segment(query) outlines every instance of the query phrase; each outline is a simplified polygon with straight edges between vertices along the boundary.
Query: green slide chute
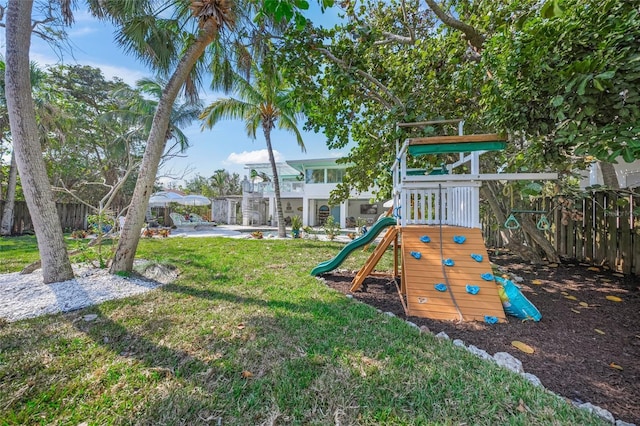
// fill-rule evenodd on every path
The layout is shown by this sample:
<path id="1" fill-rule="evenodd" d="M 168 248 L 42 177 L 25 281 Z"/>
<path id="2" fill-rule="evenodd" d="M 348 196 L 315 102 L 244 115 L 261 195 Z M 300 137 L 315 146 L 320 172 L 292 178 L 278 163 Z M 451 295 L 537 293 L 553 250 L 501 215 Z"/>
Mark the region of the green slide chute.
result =
<path id="1" fill-rule="evenodd" d="M 396 219 L 392 217 L 383 217 L 372 225 L 368 232 L 356 239 L 350 242 L 333 258 L 319 264 L 311 271 L 311 275 L 315 276 L 334 270 L 355 250 L 372 242 L 380 233 L 384 229 L 391 226 L 395 226 L 397 223 Z"/>

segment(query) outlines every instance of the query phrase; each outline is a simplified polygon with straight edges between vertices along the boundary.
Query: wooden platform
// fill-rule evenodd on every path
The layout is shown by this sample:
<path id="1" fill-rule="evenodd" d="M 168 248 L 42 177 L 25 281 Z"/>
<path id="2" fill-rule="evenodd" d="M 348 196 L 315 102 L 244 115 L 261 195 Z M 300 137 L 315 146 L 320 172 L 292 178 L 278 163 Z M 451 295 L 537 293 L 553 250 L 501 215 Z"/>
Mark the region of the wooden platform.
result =
<path id="1" fill-rule="evenodd" d="M 408 139 L 409 144 L 407 149 L 410 154 L 415 156 L 429 154 L 458 153 L 480 151 L 504 150 L 506 146 L 506 140 L 504 136 L 497 134 L 478 134 L 476 135 L 446 136 L 441 136 L 418 138 Z"/>
<path id="2" fill-rule="evenodd" d="M 506 137 L 504 135 L 496 134 L 473 134 L 469 135 L 441 136 L 424 137 L 420 138 L 411 138 L 409 144 L 411 146 L 422 145 L 445 144 L 470 143 L 492 142 L 497 141 L 506 141 Z"/>
<path id="3" fill-rule="evenodd" d="M 405 293 L 409 315 L 440 320 L 485 321 L 485 316 L 497 317 L 499 321 L 506 321 L 504 310 L 498 295 L 498 288 L 494 281 L 486 281 L 481 278 L 482 273 L 493 273 L 480 229 L 448 226 L 442 226 L 442 240 L 439 226 L 408 226 L 401 228 L 402 242 L 402 288 Z M 473 295 L 466 291 L 466 284 L 480 287 L 479 293 Z M 434 286 L 440 283 L 446 284 L 448 288 L 445 292 L 437 291 Z M 453 260 L 454 266 L 443 266 L 442 257 Z M 453 236 L 463 236 L 467 239 L 461 244 L 454 242 Z M 482 256 L 482 262 L 478 262 L 472 258 L 470 254 L 478 254 Z M 430 243 L 423 243 L 419 238 L 426 235 L 431 239 Z M 414 258 L 410 252 L 421 252 L 421 259 Z"/>

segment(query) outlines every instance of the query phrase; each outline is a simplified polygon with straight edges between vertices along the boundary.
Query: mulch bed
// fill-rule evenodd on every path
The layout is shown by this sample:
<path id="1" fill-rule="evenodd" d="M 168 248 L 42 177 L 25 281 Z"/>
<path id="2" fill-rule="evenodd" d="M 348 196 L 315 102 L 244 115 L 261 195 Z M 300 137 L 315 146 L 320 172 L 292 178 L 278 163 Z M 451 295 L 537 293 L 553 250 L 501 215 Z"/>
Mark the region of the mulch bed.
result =
<path id="1" fill-rule="evenodd" d="M 510 317 L 508 323 L 493 324 L 440 321 L 406 316 L 393 282 L 388 279 L 370 277 L 366 279 L 364 289 L 355 293 L 354 297 L 383 311 L 389 311 L 420 326 L 427 326 L 434 334 L 444 330 L 452 339 L 461 339 L 468 345 L 472 344 L 491 353 L 508 352 L 522 361 L 525 371 L 536 375 L 545 387 L 577 403 L 589 402 L 610 411 L 616 419 L 640 424 L 640 277 L 624 276 L 602 268 L 598 268 L 568 260 L 557 266 L 527 265 L 513 255 L 490 252 L 491 260 L 505 272 L 525 279 L 519 285 L 523 293 L 542 313 L 541 322 L 523 321 Z M 327 285 L 343 293 L 348 294 L 355 271 L 339 271 L 323 275 Z M 533 354 L 523 353 L 510 344 L 515 340 L 521 341 L 536 349 Z M 607 295 L 622 298 L 621 302 L 606 300 Z"/>

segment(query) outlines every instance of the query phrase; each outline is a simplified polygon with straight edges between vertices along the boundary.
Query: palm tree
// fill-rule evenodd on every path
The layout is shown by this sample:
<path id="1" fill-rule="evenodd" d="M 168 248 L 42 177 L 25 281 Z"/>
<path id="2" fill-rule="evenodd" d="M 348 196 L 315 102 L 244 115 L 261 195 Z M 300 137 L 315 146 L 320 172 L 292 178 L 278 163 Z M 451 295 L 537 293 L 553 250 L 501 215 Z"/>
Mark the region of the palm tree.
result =
<path id="1" fill-rule="evenodd" d="M 113 96 L 122 100 L 119 108 L 101 117 L 106 121 L 119 120 L 129 124 L 130 130 L 125 138 L 146 139 L 150 132 L 158 103 L 162 96 L 162 92 L 167 83 L 166 79 L 158 75 L 155 79 L 147 78 L 140 79 L 136 83 L 136 88 L 132 89 L 128 86 L 117 91 Z M 165 149 L 164 159 L 174 156 L 180 153 L 185 153 L 189 146 L 189 140 L 183 132 L 182 127 L 187 126 L 197 119 L 202 109 L 200 100 L 187 97 L 184 101 L 179 103 L 175 101 L 171 109 L 168 127 L 165 137 L 167 142 L 173 140 L 173 145 Z"/>
<path id="2" fill-rule="evenodd" d="M 5 203 L 3 210 L 2 219 L 0 226 L 0 236 L 7 236 L 11 234 L 13 224 L 18 171 L 15 153 L 15 149 L 12 149 L 6 194 Z M 4 79 L 5 73 L 5 65 L 4 61 L 0 61 L 0 137 L 8 130 L 9 124 L 8 114 L 6 106 L 5 89 Z M 39 85 L 43 78 L 44 74 L 35 62 L 30 62 L 30 80 L 32 88 Z M 35 100 L 36 105 L 40 104 Z"/>
<path id="3" fill-rule="evenodd" d="M 244 120 L 248 135 L 255 140 L 258 127 L 261 127 L 264 135 L 272 171 L 278 221 L 278 235 L 282 238 L 286 237 L 286 231 L 280 195 L 279 179 L 271 139 L 271 131 L 276 127 L 293 132 L 302 151 L 306 151 L 300 132 L 297 127 L 297 116 L 301 111 L 300 105 L 292 98 L 291 93 L 281 74 L 271 64 L 264 64 L 262 70 L 254 67 L 253 82 L 237 74 L 233 86 L 238 96 L 238 99 L 232 97 L 219 99 L 206 107 L 200 117 L 204 121 L 203 127 L 211 128 L 220 121 L 224 119 L 239 119 Z"/>
<path id="4" fill-rule="evenodd" d="M 73 270 L 67 253 L 62 230 L 42 155 L 33 155 L 41 152 L 40 143 L 33 100 L 29 71 L 29 49 L 32 29 L 31 20 L 33 1 L 13 1 L 8 4 L 6 15 L 6 56 L 5 93 L 14 151 L 23 186 L 23 190 L 38 239 L 38 247 L 42 262 L 43 282 L 50 283 L 67 280 L 73 278 Z M 66 15 L 65 21 L 68 23 L 72 20 Z M 60 2 L 66 5 L 70 2 Z"/>
<path id="5" fill-rule="evenodd" d="M 106 2 L 99 0 L 89 0 L 90 9 L 96 16 L 112 20 L 118 29 L 117 40 L 127 51 L 134 54 L 160 72 L 170 76 L 159 100 L 153 118 L 145 151 L 133 195 L 133 201 L 128 212 L 111 268 L 112 273 L 132 271 L 134 259 L 150 196 L 153 191 L 159 164 L 166 145 L 172 106 L 183 86 L 189 95 L 196 96 L 199 82 L 197 63 L 202 59 L 208 46 L 216 40 L 221 30 L 235 26 L 234 2 L 227 0 L 174 1 L 164 2 L 117 0 Z M 168 10 L 174 13 L 169 17 Z"/>

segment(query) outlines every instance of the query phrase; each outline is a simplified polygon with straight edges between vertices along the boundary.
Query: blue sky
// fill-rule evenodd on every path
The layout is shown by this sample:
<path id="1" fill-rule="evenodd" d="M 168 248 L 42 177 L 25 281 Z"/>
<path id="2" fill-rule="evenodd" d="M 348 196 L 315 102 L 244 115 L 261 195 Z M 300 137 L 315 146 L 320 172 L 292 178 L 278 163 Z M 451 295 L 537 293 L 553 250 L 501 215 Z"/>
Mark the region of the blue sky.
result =
<path id="1" fill-rule="evenodd" d="M 259 136 L 253 141 L 245 132 L 243 123 L 239 121 L 223 121 L 210 130 L 201 130 L 199 121 L 183 130 L 191 142 L 185 157 L 173 159 L 160 171 L 159 175 L 181 175 L 188 169 L 187 179 L 199 174 L 206 177 L 211 176 L 216 169 L 223 169 L 239 173 L 241 177 L 248 172 L 242 166 L 249 162 L 269 162 L 263 137 Z M 88 65 L 99 68 L 107 78 L 119 77 L 132 86 L 142 77 L 153 77 L 152 73 L 132 56 L 128 56 L 115 44 L 113 27 L 94 18 L 82 7 L 74 12 L 75 22 L 68 30 L 73 48 L 73 57 L 68 53 L 61 59 L 63 63 Z M 304 133 L 303 136 L 307 152 L 302 154 L 292 134 L 275 130 L 272 134 L 272 143 L 278 161 L 312 158 L 338 157 L 346 152 L 328 151 L 323 134 Z M 45 43 L 34 37 L 30 54 L 32 60 L 43 66 L 56 63 L 60 61 L 53 50 Z M 309 17 L 325 24 L 337 21 L 337 11 L 331 10 L 323 15 L 318 11 L 309 13 Z M 224 94 L 205 92 L 202 97 L 206 105 Z M 162 182 L 182 182 L 163 177 Z M 4 33 L 0 39 L 4 51 Z"/>

